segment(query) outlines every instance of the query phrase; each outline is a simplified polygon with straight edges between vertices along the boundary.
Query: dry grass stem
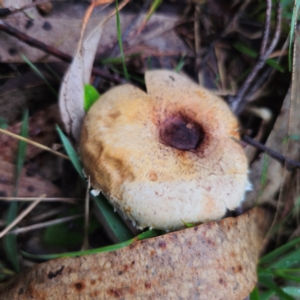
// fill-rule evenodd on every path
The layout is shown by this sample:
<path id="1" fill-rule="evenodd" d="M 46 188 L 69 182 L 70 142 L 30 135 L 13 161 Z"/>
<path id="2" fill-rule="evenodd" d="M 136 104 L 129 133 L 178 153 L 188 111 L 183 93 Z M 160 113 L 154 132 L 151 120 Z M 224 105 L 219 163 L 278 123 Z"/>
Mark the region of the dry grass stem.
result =
<path id="1" fill-rule="evenodd" d="M 10 232 L 12 234 L 18 234 L 26 232 L 43 228 L 50 226 L 59 224 L 71 221 L 72 220 L 80 218 L 84 215 L 81 214 L 76 215 L 53 220 L 41 223 L 28 226 L 16 229 Z"/>
<path id="2" fill-rule="evenodd" d="M 42 149 L 46 151 L 48 151 L 52 153 L 65 159 L 71 160 L 70 159 L 67 155 L 66 155 L 52 149 L 46 146 L 21 136 L 13 133 L 7 130 L 0 128 L 0 132 L 7 135 L 22 141 L 28 142 L 27 143 Z"/>
<path id="3" fill-rule="evenodd" d="M 28 206 L 16 219 L 3 230 L 0 234 L 0 238 L 2 238 L 4 236 L 15 226 L 28 214 L 40 203 L 42 199 L 46 197 L 45 193 L 44 195 L 41 195 L 38 200 L 37 200 Z"/>

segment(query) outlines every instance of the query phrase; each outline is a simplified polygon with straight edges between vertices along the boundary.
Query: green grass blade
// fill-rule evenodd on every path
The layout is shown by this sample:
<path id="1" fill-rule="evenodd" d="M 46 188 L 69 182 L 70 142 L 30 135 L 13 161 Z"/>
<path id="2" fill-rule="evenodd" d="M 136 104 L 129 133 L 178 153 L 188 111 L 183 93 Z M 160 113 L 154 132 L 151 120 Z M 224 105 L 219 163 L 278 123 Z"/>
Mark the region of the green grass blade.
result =
<path id="1" fill-rule="evenodd" d="M 34 64 L 23 54 L 22 53 L 22 58 L 30 67 L 38 76 L 42 78 L 51 91 L 54 95 L 55 96 L 57 97 L 58 95 L 57 93 L 46 78 Z"/>
<path id="2" fill-rule="evenodd" d="M 0 128 L 4 129 L 8 128 L 8 125 L 6 119 L 2 117 L 0 117 Z"/>
<path id="3" fill-rule="evenodd" d="M 300 238 L 297 238 L 287 243 L 273 251 L 269 253 L 262 258 L 260 259 L 259 263 L 262 264 L 274 262 L 275 259 L 287 252 L 298 244 L 300 243 Z"/>
<path id="4" fill-rule="evenodd" d="M 66 151 L 74 167 L 77 171 L 81 178 L 84 178 L 82 170 L 83 170 L 83 168 L 78 155 L 77 153 L 63 132 L 59 127 L 60 126 L 56 125 L 56 129 L 58 132 L 59 136 Z"/>
<path id="5" fill-rule="evenodd" d="M 300 298 L 300 289 L 299 287 L 287 286 L 289 287 L 285 287 L 284 286 L 283 291 L 291 296 L 293 296 L 299 298 Z"/>
<path id="6" fill-rule="evenodd" d="M 125 56 L 123 50 L 122 39 L 121 26 L 120 21 L 120 17 L 118 7 L 118 0 L 116 0 L 116 16 L 117 30 L 117 34 L 120 51 L 121 56 L 122 60 L 123 70 L 124 71 L 124 75 L 127 81 L 129 80 L 129 76 L 126 65 Z"/>
<path id="7" fill-rule="evenodd" d="M 123 242 L 132 238 L 134 236 L 133 235 L 125 223 L 118 214 L 114 212 L 114 209 L 111 204 L 109 204 L 106 198 L 101 194 L 100 195 L 96 197 L 92 196 L 93 201 L 95 202 L 96 206 L 99 210 L 105 221 L 108 225 L 112 232 L 119 242 Z"/>
<path id="8" fill-rule="evenodd" d="M 250 294 L 250 300 L 260 300 L 257 287 L 256 286 Z"/>
<path id="9" fill-rule="evenodd" d="M 14 270 L 18 273 L 20 272 L 20 264 L 18 256 L 17 236 L 12 234 L 8 234 L 3 237 L 3 241 L 4 251 L 6 255 L 6 256 L 12 265 Z M 16 203 L 12 203 L 9 209 L 9 213 L 10 213 L 8 216 L 13 216 L 17 211 L 17 201 Z M 9 217 L 6 219 L 8 220 L 10 218 Z"/>
<path id="10" fill-rule="evenodd" d="M 275 292 L 274 291 L 269 289 L 270 290 L 264 291 L 264 292 L 260 294 L 260 300 L 269 300 L 273 295 L 274 297 Z"/>
<path id="11" fill-rule="evenodd" d="M 277 261 L 273 263 L 268 266 L 268 269 L 284 269 L 289 268 L 299 263 L 300 261 L 300 249 L 298 249 L 288 254 L 281 258 Z"/>
<path id="12" fill-rule="evenodd" d="M 60 254 L 38 255 L 33 255 L 22 251 L 22 254 L 27 258 L 42 260 L 48 260 L 65 257 L 70 257 L 87 255 L 101 253 L 106 252 L 115 251 L 131 244 L 137 241 L 150 238 L 157 236 L 161 234 L 161 231 L 155 230 L 149 230 L 131 239 L 120 243 L 109 246 L 87 250 L 81 251 L 64 253 Z"/>
<path id="13" fill-rule="evenodd" d="M 5 253 L 9 260 L 12 264 L 15 271 L 18 272 L 20 271 L 20 266 L 18 258 L 18 253 L 17 236 L 12 234 L 7 234 L 3 239 Z M 18 187 L 20 175 L 24 164 L 26 155 L 27 143 L 23 141 L 20 141 L 19 144 L 17 157 L 14 188 L 13 196 L 17 196 L 18 192 Z M 6 219 L 8 225 L 17 217 L 18 205 L 18 201 L 14 201 L 9 205 L 8 213 Z M 23 117 L 21 131 L 20 135 L 23 137 L 28 137 L 28 111 L 26 111 Z"/>
<path id="14" fill-rule="evenodd" d="M 274 274 L 279 277 L 284 278 L 282 279 L 298 282 L 300 282 L 300 276 L 295 276 L 289 275 L 285 273 L 277 272 L 274 273 Z"/>
<path id="15" fill-rule="evenodd" d="M 183 67 L 185 63 L 185 55 L 183 55 L 180 59 L 180 60 L 177 65 L 175 69 L 176 72 L 179 73 Z"/>
<path id="16" fill-rule="evenodd" d="M 162 0 L 154 0 L 154 1 L 151 6 L 146 18 L 146 21 L 147 23 L 153 14 L 158 8 L 162 2 Z"/>
<path id="17" fill-rule="evenodd" d="M 286 293 L 273 281 L 271 276 L 259 276 L 259 283 L 267 287 L 271 290 L 272 290 L 279 296 L 281 300 L 295 300 L 294 298 Z"/>
<path id="18" fill-rule="evenodd" d="M 84 109 L 86 113 L 94 103 L 99 99 L 100 95 L 98 92 L 92 85 L 86 84 L 84 87 Z"/>

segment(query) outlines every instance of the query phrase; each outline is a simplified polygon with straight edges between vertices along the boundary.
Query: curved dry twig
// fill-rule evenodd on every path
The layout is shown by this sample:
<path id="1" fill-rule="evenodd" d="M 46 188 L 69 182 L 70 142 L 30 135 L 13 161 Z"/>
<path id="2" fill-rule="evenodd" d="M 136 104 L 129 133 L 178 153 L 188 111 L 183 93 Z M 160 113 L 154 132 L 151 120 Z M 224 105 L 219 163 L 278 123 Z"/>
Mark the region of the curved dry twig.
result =
<path id="1" fill-rule="evenodd" d="M 271 157 L 279 162 L 283 165 L 285 165 L 288 170 L 290 170 L 294 168 L 300 169 L 300 162 L 287 158 L 281 154 L 277 152 L 257 141 L 253 139 L 246 135 L 243 135 L 242 138 L 243 141 L 252 146 L 266 153 Z"/>
<path id="2" fill-rule="evenodd" d="M 262 58 L 266 52 L 267 45 L 269 38 L 270 26 L 271 18 L 272 4 L 272 0 L 267 0 L 266 7 L 267 5 L 266 11 L 266 15 L 264 29 L 263 33 L 262 42 L 260 50 L 260 55 Z"/>

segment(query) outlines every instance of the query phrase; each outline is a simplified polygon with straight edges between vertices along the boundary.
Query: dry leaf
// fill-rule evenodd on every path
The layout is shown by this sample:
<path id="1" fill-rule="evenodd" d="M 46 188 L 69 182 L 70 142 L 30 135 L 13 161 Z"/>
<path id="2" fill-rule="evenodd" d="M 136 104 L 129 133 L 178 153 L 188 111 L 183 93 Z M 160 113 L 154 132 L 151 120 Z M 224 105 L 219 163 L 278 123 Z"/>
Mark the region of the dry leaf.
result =
<path id="1" fill-rule="evenodd" d="M 49 87 L 45 85 L 45 81 L 37 75 L 33 74 L 33 72 L 29 72 L 16 77 L 6 81 L 0 88 L 0 117 L 4 118 L 10 124 L 20 120 L 23 113 L 25 109 L 35 109 L 36 107 L 40 107 L 44 104 L 53 102 L 57 98 L 49 91 Z"/>
<path id="2" fill-rule="evenodd" d="M 7 0 L 1 0 L 0 3 L 0 7 L 3 8 L 7 8 L 11 10 L 19 9 L 23 7 L 32 3 L 34 1 L 30 0 L 13 0 L 15 1 Z"/>
<path id="3" fill-rule="evenodd" d="M 50 146 L 57 140 L 57 136 L 54 125 L 60 123 L 57 106 L 53 105 L 44 110 L 40 111 L 29 118 L 29 139 L 38 143 L 42 144 L 46 146 Z M 5 133 L 0 133 L 0 160 L 13 163 L 16 161 L 16 155 L 19 143 L 19 140 L 16 139 L 4 134 Z M 28 144 L 26 155 L 26 160 L 31 159 L 40 153 L 44 151 L 44 150 L 35 146 Z M 16 134 L 20 134 L 22 123 L 18 123 L 10 127 L 6 130 Z"/>
<path id="4" fill-rule="evenodd" d="M 103 26 L 112 15 L 111 14 L 105 18 L 100 18 L 101 20 L 91 33 L 86 34 L 85 29 L 85 22 L 82 30 L 81 35 L 75 55 L 68 71 L 65 76 L 60 90 L 59 101 L 59 106 L 62 119 L 65 126 L 65 130 L 77 140 L 78 140 L 81 129 L 82 120 L 85 114 L 83 102 L 84 96 L 84 85 L 89 84 L 91 72 L 98 44 L 103 30 Z M 89 9 L 86 14 L 89 15 Z"/>
<path id="5" fill-rule="evenodd" d="M 22 171 L 19 181 L 18 188 L 18 197 L 38 197 L 43 194 L 45 194 L 49 197 L 58 197 L 62 194 L 59 188 L 53 184 L 49 181 L 37 175 L 34 175 L 27 171 L 26 166 Z M 0 161 L 0 196 L 3 197 L 9 196 L 7 197 L 13 196 L 14 185 L 15 179 L 15 166 L 8 162 Z"/>
<path id="6" fill-rule="evenodd" d="M 38 40 L 63 52 L 73 56 L 78 44 L 83 14 L 85 8 L 84 3 L 71 3 L 66 2 L 58 3 L 53 2 L 54 11 L 46 18 L 36 14 L 31 20 L 25 13 L 14 14 L 9 16 L 5 19 L 6 23 L 16 29 Z M 181 55 L 185 53 L 192 54 L 188 46 L 178 36 L 174 28 L 180 19 L 177 15 L 172 16 L 155 13 L 151 17 L 142 33 L 136 37 L 136 31 L 129 34 L 123 44 L 125 55 L 142 52 L 141 56 L 162 55 Z M 27 45 L 21 41 L 0 31 L 0 42 L 2 46 L 0 49 L 0 57 L 2 62 L 23 63 L 24 61 L 21 54 L 23 54 L 32 62 L 56 62 L 61 60 L 42 51 Z M 102 57 L 110 57 L 114 48 L 117 43 L 117 36 L 116 21 L 114 17 L 105 24 L 100 44 L 97 49 L 97 56 Z M 88 35 L 106 15 L 106 11 L 100 11 L 97 7 L 95 14 L 93 14 L 86 28 L 86 34 Z M 136 14 L 120 11 L 120 17 L 122 28 L 128 28 L 136 18 Z M 146 14 L 141 14 L 140 18 L 145 20 Z"/>
<path id="7" fill-rule="evenodd" d="M 250 211 L 236 218 L 229 218 L 216 222 L 206 223 L 202 225 L 150 239 L 137 242 L 129 246 L 116 251 L 87 256 L 59 259 L 37 265 L 16 276 L 9 282 L 0 287 L 1 299 L 5 300 L 46 299 L 59 300 L 80 299 L 84 300 L 93 299 L 216 299 L 240 300 L 245 298 L 252 290 L 256 282 L 256 264 L 263 237 L 271 221 L 266 210 L 255 208 Z"/>
<path id="8" fill-rule="evenodd" d="M 295 40 L 293 76 L 292 80 L 291 87 L 285 98 L 279 115 L 272 131 L 265 145 L 270 149 L 274 149 L 283 155 L 291 159 L 298 160 L 299 158 L 299 143 L 300 121 L 299 115 L 300 107 L 300 87 L 299 83 L 300 71 L 300 54 L 299 31 L 296 30 L 295 35 Z M 244 206 L 251 207 L 256 203 L 265 203 L 273 200 L 277 200 L 279 191 L 282 186 L 289 190 L 288 185 L 293 174 L 289 171 L 277 161 L 269 157 L 261 155 L 260 159 L 253 163 L 251 168 L 250 179 L 253 184 L 253 191 L 249 193 Z M 288 198 L 290 194 L 281 190 L 282 196 Z"/>

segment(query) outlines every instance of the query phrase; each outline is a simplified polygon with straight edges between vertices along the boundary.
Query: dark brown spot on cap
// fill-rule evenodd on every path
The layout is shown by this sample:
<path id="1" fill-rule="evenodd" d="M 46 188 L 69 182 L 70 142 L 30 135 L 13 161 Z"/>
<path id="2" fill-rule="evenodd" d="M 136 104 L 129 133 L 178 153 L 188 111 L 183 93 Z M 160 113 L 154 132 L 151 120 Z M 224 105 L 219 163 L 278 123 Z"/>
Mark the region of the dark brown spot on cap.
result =
<path id="1" fill-rule="evenodd" d="M 90 284 L 91 282 L 91 285 L 93 285 L 97 282 L 95 280 L 91 280 Z"/>
<path id="2" fill-rule="evenodd" d="M 122 292 L 120 290 L 116 289 L 110 289 L 107 291 L 107 295 L 108 294 L 113 297 L 117 298 L 122 296 Z"/>
<path id="3" fill-rule="evenodd" d="M 182 115 L 173 115 L 166 118 L 160 125 L 160 129 L 159 133 L 160 137 L 160 142 L 168 146 L 175 148 L 179 150 L 184 150 L 186 151 L 191 150 L 195 150 L 202 141 L 204 137 L 204 132 L 200 124 L 197 123 L 190 118 L 186 116 Z"/>
<path id="4" fill-rule="evenodd" d="M 149 282 L 145 282 L 145 287 L 146 289 L 150 289 L 151 287 L 151 283 Z"/>
<path id="5" fill-rule="evenodd" d="M 84 286 L 85 288 L 84 283 L 80 282 L 78 282 L 74 284 L 75 287 L 78 292 L 81 292 L 84 288 Z"/>

